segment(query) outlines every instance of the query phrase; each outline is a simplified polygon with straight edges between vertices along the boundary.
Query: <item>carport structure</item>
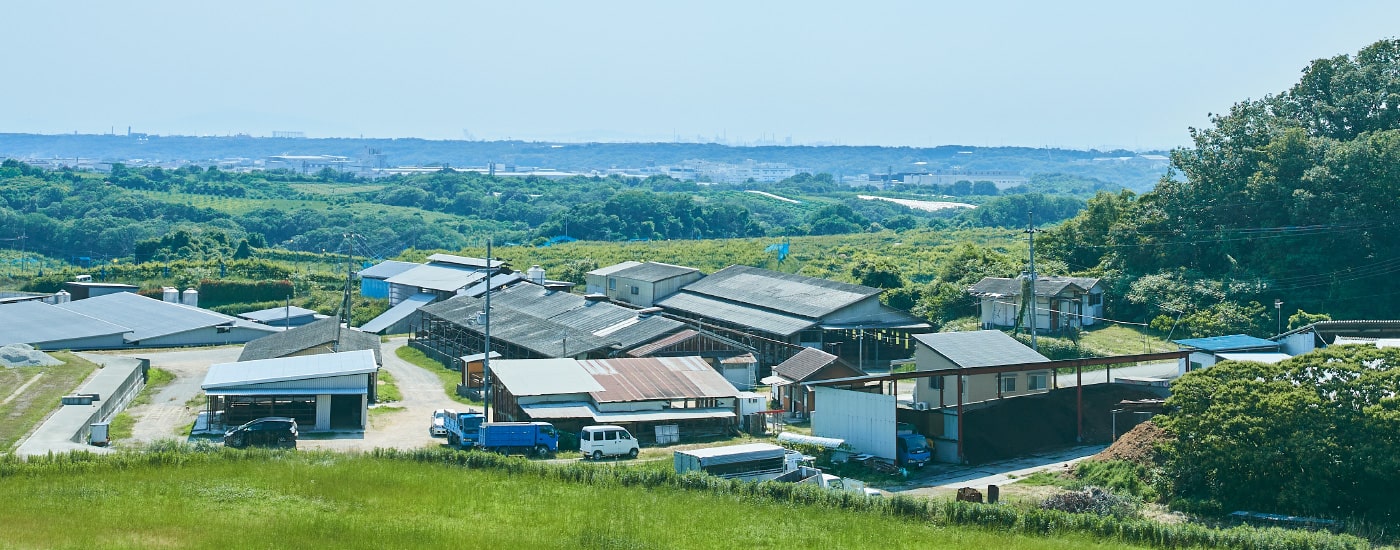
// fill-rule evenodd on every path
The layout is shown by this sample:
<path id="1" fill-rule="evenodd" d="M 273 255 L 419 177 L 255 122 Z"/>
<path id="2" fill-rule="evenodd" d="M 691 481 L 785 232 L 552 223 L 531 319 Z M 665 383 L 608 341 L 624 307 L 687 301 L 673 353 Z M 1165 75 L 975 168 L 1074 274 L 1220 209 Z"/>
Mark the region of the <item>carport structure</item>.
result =
<path id="1" fill-rule="evenodd" d="M 1084 432 L 1083 411 L 1083 368 L 1090 366 L 1126 364 L 1151 361 L 1175 360 L 1189 355 L 1190 350 L 1105 357 L 1072 359 L 960 368 L 956 372 L 957 385 L 956 422 L 957 461 L 965 462 L 963 427 L 965 400 L 964 396 L 965 380 L 968 376 L 1048 370 L 1074 369 L 1076 377 L 1076 423 L 1077 439 L 1082 441 Z M 850 400 L 840 399 L 832 392 L 822 392 L 830 396 L 820 399 L 821 404 L 833 403 L 842 418 L 858 412 L 860 408 L 883 407 L 885 402 L 894 403 L 894 381 L 938 376 L 948 376 L 950 372 L 939 370 L 916 371 L 862 376 L 804 382 L 804 386 L 854 390 Z M 888 440 L 893 447 L 895 425 L 893 421 L 893 411 L 873 411 L 872 422 L 864 422 L 867 431 L 873 427 L 889 430 L 888 439 L 881 434 L 874 434 L 876 440 Z M 888 399 L 873 401 L 867 397 L 872 383 L 878 383 L 879 389 L 876 393 L 883 394 L 888 386 Z M 814 436 L 816 431 L 823 407 L 819 407 L 813 419 Z M 863 425 L 847 418 L 842 423 L 849 425 Z"/>
<path id="2" fill-rule="evenodd" d="M 257 418 L 275 416 L 295 418 L 303 431 L 360 430 L 366 429 L 368 397 L 377 381 L 378 368 L 373 350 L 355 351 L 218 364 L 211 366 L 202 386 L 209 398 L 207 406 L 208 417 L 225 426 L 235 426 Z"/>

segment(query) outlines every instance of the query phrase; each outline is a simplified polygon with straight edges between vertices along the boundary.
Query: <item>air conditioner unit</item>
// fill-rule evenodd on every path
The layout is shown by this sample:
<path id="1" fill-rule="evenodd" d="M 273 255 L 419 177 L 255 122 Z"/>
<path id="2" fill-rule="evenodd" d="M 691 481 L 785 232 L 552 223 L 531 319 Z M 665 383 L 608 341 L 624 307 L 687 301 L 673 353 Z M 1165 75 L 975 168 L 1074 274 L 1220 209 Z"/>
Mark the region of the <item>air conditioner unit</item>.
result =
<path id="1" fill-rule="evenodd" d="M 913 409 L 919 411 L 927 411 L 929 408 L 927 402 L 914 402 L 913 405 Z"/>

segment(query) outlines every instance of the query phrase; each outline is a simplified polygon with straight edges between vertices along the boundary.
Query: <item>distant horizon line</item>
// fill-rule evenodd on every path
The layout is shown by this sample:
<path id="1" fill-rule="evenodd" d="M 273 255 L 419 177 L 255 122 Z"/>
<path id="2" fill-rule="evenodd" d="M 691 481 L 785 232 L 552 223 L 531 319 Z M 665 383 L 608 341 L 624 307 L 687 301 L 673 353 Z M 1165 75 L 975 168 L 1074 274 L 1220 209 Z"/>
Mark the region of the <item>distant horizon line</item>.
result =
<path id="1" fill-rule="evenodd" d="M 777 147 L 792 148 L 875 148 L 898 149 L 932 149 L 956 147 L 979 149 L 1008 149 L 1056 150 L 1089 152 L 1094 151 L 1110 152 L 1115 151 L 1125 151 L 1137 153 L 1168 153 L 1182 146 L 1166 148 L 1135 148 L 1119 146 L 1110 148 L 1090 147 L 1007 145 L 976 145 L 951 143 L 932 146 L 855 144 L 820 142 L 810 143 L 779 143 L 775 142 L 729 143 L 714 141 L 639 141 L 605 140 L 582 141 L 516 138 L 498 139 L 428 138 L 421 137 L 307 136 L 294 137 L 257 135 L 242 133 L 217 135 L 161 134 L 141 132 L 121 133 L 81 133 L 76 131 L 69 133 L 6 132 L 0 131 L 0 136 L 83 137 L 156 137 L 209 139 L 230 139 L 235 138 L 296 141 L 301 140 L 409 140 L 452 143 L 517 143 L 563 145 L 711 145 L 735 148 Z"/>

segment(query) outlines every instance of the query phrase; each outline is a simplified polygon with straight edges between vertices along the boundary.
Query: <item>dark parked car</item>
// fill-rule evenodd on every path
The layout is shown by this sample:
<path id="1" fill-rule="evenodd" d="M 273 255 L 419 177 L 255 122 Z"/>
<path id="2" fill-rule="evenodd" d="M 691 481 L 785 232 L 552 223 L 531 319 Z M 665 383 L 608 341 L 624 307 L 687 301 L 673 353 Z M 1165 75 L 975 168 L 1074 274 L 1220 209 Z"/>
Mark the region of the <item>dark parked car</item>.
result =
<path id="1" fill-rule="evenodd" d="M 298 435 L 298 427 L 295 419 L 283 417 L 266 417 L 257 419 L 227 431 L 224 436 L 224 444 L 229 447 L 263 446 L 295 448 Z"/>

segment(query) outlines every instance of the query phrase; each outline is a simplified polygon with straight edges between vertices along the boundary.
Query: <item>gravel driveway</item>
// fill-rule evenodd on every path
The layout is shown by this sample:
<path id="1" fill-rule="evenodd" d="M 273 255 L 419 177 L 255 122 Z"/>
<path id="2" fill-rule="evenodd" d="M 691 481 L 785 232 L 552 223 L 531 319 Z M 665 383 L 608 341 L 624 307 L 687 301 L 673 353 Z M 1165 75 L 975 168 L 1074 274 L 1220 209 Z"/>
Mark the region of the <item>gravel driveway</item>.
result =
<path id="1" fill-rule="evenodd" d="M 339 434 L 323 439 L 315 435 L 297 442 L 300 449 L 367 450 L 375 448 L 411 449 L 444 444 L 446 439 L 431 437 L 428 432 L 432 412 L 437 409 L 467 410 L 467 406 L 452 400 L 444 391 L 441 380 L 436 374 L 402 360 L 395 354 L 395 350 L 407 344 L 407 337 L 399 337 L 382 345 L 383 368 L 393 376 L 402 396 L 402 401 L 385 405 L 403 410 L 372 414 L 369 429 L 363 434 Z"/>
<path id="2" fill-rule="evenodd" d="M 187 407 L 186 403 L 200 393 L 202 383 L 210 365 L 237 361 L 243 346 L 225 346 L 213 348 L 195 348 L 164 351 L 126 353 L 122 355 L 151 359 L 151 367 L 165 369 L 175 375 L 174 380 L 152 396 L 150 404 L 133 407 L 127 410 L 135 418 L 132 439 L 115 442 L 117 446 L 175 438 L 177 429 L 186 427 L 195 420 L 202 407 Z"/>

